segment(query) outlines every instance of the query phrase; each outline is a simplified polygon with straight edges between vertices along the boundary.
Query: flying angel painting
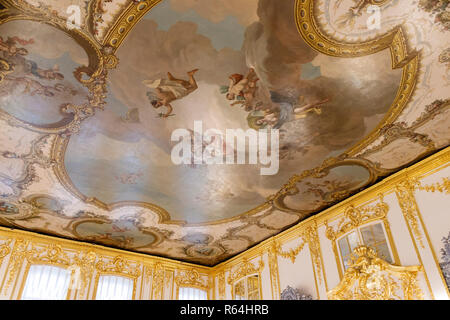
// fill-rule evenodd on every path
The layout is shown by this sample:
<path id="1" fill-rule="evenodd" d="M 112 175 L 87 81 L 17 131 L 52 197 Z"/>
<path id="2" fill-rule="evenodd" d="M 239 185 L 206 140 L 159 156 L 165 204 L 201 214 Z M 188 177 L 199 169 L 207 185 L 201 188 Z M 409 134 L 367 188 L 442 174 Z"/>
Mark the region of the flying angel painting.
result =
<path id="1" fill-rule="evenodd" d="M 188 74 L 189 80 L 177 79 L 169 72 L 167 74 L 169 79 L 144 80 L 143 84 L 152 89 L 155 95 L 148 94 L 152 106 L 156 109 L 164 106 L 168 109 L 166 113 L 159 113 L 159 117 L 166 118 L 173 115 L 173 109 L 172 102 L 183 98 L 195 91 L 198 87 L 197 83 L 193 75 L 199 70 L 195 69 L 186 73 Z"/>

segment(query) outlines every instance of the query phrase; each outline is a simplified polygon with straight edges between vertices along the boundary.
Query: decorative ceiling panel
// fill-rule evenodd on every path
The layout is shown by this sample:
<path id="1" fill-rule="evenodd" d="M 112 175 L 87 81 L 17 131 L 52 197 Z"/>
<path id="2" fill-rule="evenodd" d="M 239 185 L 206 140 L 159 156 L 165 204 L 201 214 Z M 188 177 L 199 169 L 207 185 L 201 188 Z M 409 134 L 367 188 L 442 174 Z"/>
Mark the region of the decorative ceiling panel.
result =
<path id="1" fill-rule="evenodd" d="M 404 3 L 397 0 L 363 1 L 337 0 L 258 0 L 234 0 L 48 1 L 44 4 L 37 1 L 6 0 L 0 18 L 0 224 L 207 265 L 214 265 L 275 234 L 449 144 L 450 128 L 448 91 L 450 83 L 448 10 L 426 1 Z M 204 129 L 279 129 L 279 168 L 271 175 L 261 175 L 262 164 L 175 164 L 171 153 L 176 143 L 170 138 L 176 129 L 186 129 L 195 140 L 197 132 L 196 121 L 201 121 Z M 224 142 L 220 147 L 235 156 L 236 150 Z M 76 27 L 66 22 L 80 20 Z M 208 147 L 200 144 L 201 153 Z"/>

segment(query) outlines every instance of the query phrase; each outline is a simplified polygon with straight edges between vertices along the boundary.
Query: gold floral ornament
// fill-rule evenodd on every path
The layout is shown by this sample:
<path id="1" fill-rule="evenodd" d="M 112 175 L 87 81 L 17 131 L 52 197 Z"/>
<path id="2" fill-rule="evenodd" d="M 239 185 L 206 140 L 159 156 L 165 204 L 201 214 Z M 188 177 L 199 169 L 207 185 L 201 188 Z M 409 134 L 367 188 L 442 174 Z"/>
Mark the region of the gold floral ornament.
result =
<path id="1" fill-rule="evenodd" d="M 283 251 L 281 246 L 279 242 L 276 242 L 274 245 L 276 252 L 276 254 L 282 257 L 287 259 L 289 258 L 293 264 L 294 263 L 295 263 L 296 258 L 300 252 L 301 252 L 304 247 L 306 243 L 306 241 L 302 239 L 302 240 L 299 245 L 294 248 L 292 248 L 287 251 Z"/>
<path id="2" fill-rule="evenodd" d="M 7 256 L 11 251 L 10 245 L 12 241 L 12 239 L 8 239 L 7 241 L 0 245 L 0 265 L 1 263 L 3 258 Z"/>
<path id="3" fill-rule="evenodd" d="M 328 298 L 332 300 L 423 300 L 423 293 L 417 282 L 417 274 L 422 271 L 422 266 L 412 266 L 404 267 L 392 265 L 378 257 L 375 250 L 366 246 L 359 246 L 353 251 L 349 267 L 345 273 L 344 277 L 337 287 L 328 292 Z"/>
<path id="4" fill-rule="evenodd" d="M 422 191 L 433 192 L 431 193 L 438 192 L 448 194 L 450 194 L 450 178 L 444 177 L 441 182 L 434 183 L 430 185 L 423 185 L 419 182 L 421 181 L 416 181 L 417 189 Z"/>
<path id="5" fill-rule="evenodd" d="M 138 266 L 133 266 L 126 260 L 121 256 L 116 256 L 113 261 L 105 263 L 103 260 L 98 262 L 96 265 L 96 268 L 99 272 L 106 273 L 120 274 L 129 276 L 135 278 L 139 277 L 141 275 L 141 271 Z"/>
<path id="6" fill-rule="evenodd" d="M 212 286 L 212 282 L 210 278 L 205 279 L 201 277 L 199 273 L 195 269 L 192 269 L 182 272 L 175 277 L 175 282 L 177 286 L 176 295 L 178 299 L 180 287 L 191 288 L 196 288 L 208 292 Z"/>
<path id="7" fill-rule="evenodd" d="M 78 295 L 82 300 L 85 296 L 86 290 L 89 282 L 94 272 L 95 268 L 95 263 L 97 256 L 95 252 L 91 251 L 87 252 L 83 252 L 78 256 L 74 258 L 74 264 L 69 267 L 69 269 L 72 273 L 71 280 L 69 288 L 73 288 L 78 289 Z"/>
<path id="8" fill-rule="evenodd" d="M 357 207 L 351 205 L 346 208 L 344 212 L 344 217 L 340 219 L 337 226 L 337 230 L 334 230 L 333 227 L 329 226 L 327 221 L 325 221 L 326 231 L 326 235 L 328 239 L 334 241 L 351 230 L 352 230 L 360 226 L 374 221 L 386 219 L 389 208 L 388 204 L 384 202 L 384 198 L 382 194 L 379 194 L 379 203 L 373 206 Z"/>
<path id="9" fill-rule="evenodd" d="M 152 300 L 163 300 L 164 298 L 164 278 L 165 270 L 164 266 L 160 263 L 155 263 L 154 267 L 153 268 L 152 291 Z"/>
<path id="10" fill-rule="evenodd" d="M 190 270 L 184 272 L 178 275 L 175 279 L 175 283 L 180 287 L 191 287 L 200 288 L 206 290 L 210 288 L 208 281 L 201 278 L 198 272 L 194 269 L 190 269 Z"/>
<path id="11" fill-rule="evenodd" d="M 408 177 L 404 180 L 395 187 L 396 194 L 404 217 L 407 222 L 408 226 L 412 231 L 420 246 L 424 248 L 423 238 L 424 236 L 421 230 L 420 225 L 420 221 L 419 213 L 417 205 L 414 194 L 415 189 L 417 185 L 416 181 Z"/>
<path id="12" fill-rule="evenodd" d="M 48 264 L 62 266 L 69 266 L 72 264 L 70 258 L 60 245 L 51 244 L 42 248 L 36 248 L 33 244 L 31 250 L 27 254 L 27 260 L 32 264 L 46 263 Z"/>
<path id="13" fill-rule="evenodd" d="M 262 259 L 262 257 L 259 262 L 256 266 L 245 258 L 244 258 L 240 264 L 238 266 L 233 272 L 230 272 L 230 274 L 228 278 L 228 284 L 232 285 L 234 283 L 238 280 L 249 275 L 256 274 L 260 274 L 264 268 L 264 263 Z"/>
<path id="14" fill-rule="evenodd" d="M 220 301 L 225 299 L 225 290 L 226 286 L 225 281 L 225 272 L 220 272 L 218 275 L 218 291 Z"/>

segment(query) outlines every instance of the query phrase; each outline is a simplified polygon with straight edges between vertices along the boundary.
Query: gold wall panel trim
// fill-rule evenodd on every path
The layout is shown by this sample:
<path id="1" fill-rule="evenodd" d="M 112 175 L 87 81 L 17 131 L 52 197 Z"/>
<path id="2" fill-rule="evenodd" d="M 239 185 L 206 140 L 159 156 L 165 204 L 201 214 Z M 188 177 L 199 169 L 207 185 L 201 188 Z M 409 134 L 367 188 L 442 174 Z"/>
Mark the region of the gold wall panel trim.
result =
<path id="1" fill-rule="evenodd" d="M 5 242 L 0 245 L 0 267 L 4 258 L 11 252 L 11 247 L 10 247 L 12 240 L 13 239 L 7 239 Z"/>
<path id="2" fill-rule="evenodd" d="M 194 268 L 202 273 L 208 273 L 212 268 L 186 262 L 182 262 L 165 258 L 113 248 L 85 242 L 74 240 L 39 234 L 29 231 L 8 228 L 0 226 L 0 238 L 11 239 L 15 239 L 16 241 L 15 246 L 19 238 L 20 239 L 37 244 L 44 245 L 56 244 L 68 250 L 92 252 L 100 257 L 110 257 L 121 256 L 130 261 L 145 263 L 150 264 L 155 263 L 159 263 L 170 269 L 185 269 Z"/>
<path id="3" fill-rule="evenodd" d="M 222 272 L 218 273 L 217 277 L 218 285 L 218 290 L 219 300 L 225 300 L 226 296 L 226 288 L 225 273 L 223 270 Z"/>
<path id="4" fill-rule="evenodd" d="M 280 300 L 281 296 L 280 279 L 279 275 L 278 258 L 278 251 L 279 247 L 275 240 L 272 244 L 272 245 L 267 252 L 268 259 L 269 265 L 270 279 L 272 295 L 272 299 L 275 300 Z"/>
<path id="5" fill-rule="evenodd" d="M 440 266 L 437 256 L 421 214 L 415 195 L 415 191 L 418 190 L 429 192 L 437 192 L 449 194 L 449 178 L 444 177 L 441 182 L 423 186 L 417 177 L 412 179 L 407 176 L 403 182 L 397 186 L 397 196 L 406 222 L 413 232 L 416 237 L 412 239 L 416 243 L 416 238 L 423 249 L 424 247 L 423 240 L 423 236 L 419 229 L 419 225 L 421 226 L 428 245 L 432 254 L 434 261 L 447 295 L 450 299 L 450 292 Z M 420 255 L 420 254 L 417 250 L 417 254 Z"/>
<path id="6" fill-rule="evenodd" d="M 406 178 L 406 179 L 398 184 L 395 189 L 399 204 L 403 215 L 406 221 L 411 228 L 421 248 L 425 248 L 423 241 L 423 235 L 421 231 L 421 226 L 419 220 L 417 204 L 416 204 L 413 192 L 414 192 L 414 186 L 410 179 Z"/>
<path id="7" fill-rule="evenodd" d="M 423 267 L 423 261 L 420 253 L 418 247 L 414 233 L 408 219 L 403 211 L 404 210 L 402 206 L 400 205 L 403 215 L 404 220 L 408 230 L 415 252 L 421 266 Z M 429 279 L 425 270 L 424 269 L 424 274 L 428 289 L 431 295 L 433 300 L 435 299 L 434 296 Z M 399 203 L 402 201 L 400 196 L 400 199 L 397 192 L 396 195 Z"/>

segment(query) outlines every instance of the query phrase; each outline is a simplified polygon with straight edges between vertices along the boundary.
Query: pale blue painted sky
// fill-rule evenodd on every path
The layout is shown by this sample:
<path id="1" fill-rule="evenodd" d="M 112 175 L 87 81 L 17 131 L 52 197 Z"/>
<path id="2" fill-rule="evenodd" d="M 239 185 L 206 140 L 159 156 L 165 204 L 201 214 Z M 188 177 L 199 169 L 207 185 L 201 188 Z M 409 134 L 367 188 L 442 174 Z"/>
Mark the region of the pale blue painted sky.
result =
<path id="1" fill-rule="evenodd" d="M 226 47 L 236 50 L 241 50 L 244 40 L 244 36 L 246 27 L 242 26 L 235 17 L 229 16 L 220 23 L 214 23 L 205 18 L 202 17 L 193 10 L 192 9 L 184 13 L 180 13 L 171 9 L 170 1 L 163 1 L 154 7 L 144 18 L 155 21 L 158 25 L 159 29 L 166 31 L 178 21 L 182 21 L 195 22 L 198 26 L 198 33 L 211 39 L 213 46 L 218 51 Z"/>

